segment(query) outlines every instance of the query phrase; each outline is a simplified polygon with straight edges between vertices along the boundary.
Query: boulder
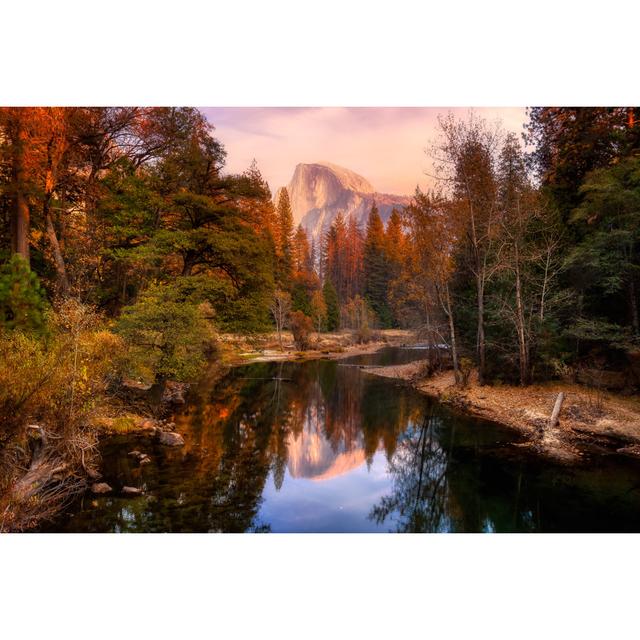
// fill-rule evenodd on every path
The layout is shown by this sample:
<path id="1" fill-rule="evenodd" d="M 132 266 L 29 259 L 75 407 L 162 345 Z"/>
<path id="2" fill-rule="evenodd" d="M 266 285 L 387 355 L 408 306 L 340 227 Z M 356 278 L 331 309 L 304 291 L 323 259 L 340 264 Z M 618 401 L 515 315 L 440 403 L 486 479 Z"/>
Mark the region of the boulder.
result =
<path id="1" fill-rule="evenodd" d="M 160 431 L 159 434 L 159 440 L 160 444 L 168 446 L 184 446 L 184 441 L 183 437 L 179 434 L 174 432 L 170 432 Z"/>
<path id="2" fill-rule="evenodd" d="M 94 483 L 91 487 L 92 493 L 97 494 L 104 494 L 112 492 L 112 487 L 106 483 L 102 482 L 100 483 Z"/>
<path id="3" fill-rule="evenodd" d="M 131 400 L 146 399 L 149 397 L 152 389 L 152 385 L 143 382 L 130 379 L 125 379 L 120 383 L 119 394 Z"/>
<path id="4" fill-rule="evenodd" d="M 122 489 L 122 494 L 126 495 L 135 496 L 140 495 L 143 493 L 141 489 L 135 487 L 125 486 Z"/>

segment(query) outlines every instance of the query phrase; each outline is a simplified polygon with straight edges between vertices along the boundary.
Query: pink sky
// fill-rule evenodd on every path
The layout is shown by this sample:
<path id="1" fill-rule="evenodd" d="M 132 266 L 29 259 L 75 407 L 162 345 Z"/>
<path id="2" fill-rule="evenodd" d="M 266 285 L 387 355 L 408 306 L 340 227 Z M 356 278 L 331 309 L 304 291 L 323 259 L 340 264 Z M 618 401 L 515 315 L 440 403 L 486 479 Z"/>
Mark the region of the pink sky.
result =
<path id="1" fill-rule="evenodd" d="M 236 173 L 245 170 L 254 158 L 273 191 L 289 182 L 296 164 L 328 161 L 355 171 L 367 179 L 377 191 L 402 195 L 411 195 L 419 183 L 423 188 L 431 182 L 424 172 L 431 167 L 425 149 L 437 136 L 437 115 L 451 112 L 465 118 L 469 110 L 464 108 L 379 108 L 375 107 L 343 108 L 334 107 L 306 108 L 210 107 L 201 109 L 216 128 L 215 136 L 224 144 L 227 151 L 226 171 Z M 521 133 L 526 119 L 525 108 L 475 108 L 473 113 L 490 121 L 501 120 L 504 129 Z"/>

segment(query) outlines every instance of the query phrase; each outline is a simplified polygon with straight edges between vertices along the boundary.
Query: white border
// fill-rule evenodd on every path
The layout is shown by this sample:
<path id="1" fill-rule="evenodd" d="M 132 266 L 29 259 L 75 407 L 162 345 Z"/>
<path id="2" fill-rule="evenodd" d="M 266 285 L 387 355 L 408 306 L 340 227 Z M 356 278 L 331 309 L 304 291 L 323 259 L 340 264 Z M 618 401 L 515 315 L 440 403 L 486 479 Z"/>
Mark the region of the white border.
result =
<path id="1" fill-rule="evenodd" d="M 26 1 L 3 4 L 0 46 L 0 105 L 181 104 L 200 106 L 271 105 L 482 106 L 639 104 L 636 4 L 615 0 L 597 4 L 558 1 L 421 3 L 413 1 L 258 1 L 196 2 L 192 0 Z M 407 638 L 415 636 L 501 638 L 623 638 L 637 633 L 635 614 L 638 569 L 637 536 L 461 536 L 86 536 L 0 535 L 0 597 L 4 638 L 222 637 Z"/>

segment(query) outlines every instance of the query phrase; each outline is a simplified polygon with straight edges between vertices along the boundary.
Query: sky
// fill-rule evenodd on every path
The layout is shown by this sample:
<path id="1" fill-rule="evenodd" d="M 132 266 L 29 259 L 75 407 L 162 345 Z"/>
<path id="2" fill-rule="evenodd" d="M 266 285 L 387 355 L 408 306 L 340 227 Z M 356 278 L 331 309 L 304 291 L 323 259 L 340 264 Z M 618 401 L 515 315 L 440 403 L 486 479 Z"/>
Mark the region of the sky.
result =
<path id="1" fill-rule="evenodd" d="M 464 108 L 317 107 L 250 107 L 226 108 L 209 107 L 201 109 L 215 128 L 215 135 L 223 144 L 227 152 L 226 172 L 234 173 L 243 172 L 255 157 L 262 174 L 270 185 L 272 192 L 288 183 L 297 163 L 330 162 L 352 170 L 366 178 L 378 192 L 402 195 L 413 195 L 416 186 L 427 187 L 433 182 L 425 173 L 432 166 L 425 151 L 437 137 L 437 117 L 451 112 L 460 117 L 466 117 L 469 110 Z M 525 108 L 484 108 L 473 108 L 474 113 L 490 122 L 501 121 L 503 129 L 521 133 L 526 119 Z"/>

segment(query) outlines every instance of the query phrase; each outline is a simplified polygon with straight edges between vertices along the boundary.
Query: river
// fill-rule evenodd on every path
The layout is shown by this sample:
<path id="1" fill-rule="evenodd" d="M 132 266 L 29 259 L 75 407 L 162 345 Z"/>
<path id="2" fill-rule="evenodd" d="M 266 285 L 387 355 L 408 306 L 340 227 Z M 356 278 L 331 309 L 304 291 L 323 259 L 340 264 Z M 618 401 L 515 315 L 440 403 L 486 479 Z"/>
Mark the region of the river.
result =
<path id="1" fill-rule="evenodd" d="M 425 357 L 420 349 L 386 348 L 377 353 L 340 361 L 266 362 L 235 367 L 221 380 L 205 382 L 193 392 L 187 405 L 172 418 L 185 439 L 185 447 L 167 448 L 139 435 L 108 438 L 101 444 L 104 480 L 116 490 L 113 495 L 93 496 L 89 492 L 44 530 L 72 532 L 580 532 L 640 530 L 640 465 L 618 457 L 600 458 L 591 465 L 568 469 L 526 455 L 514 431 L 457 414 L 401 383 L 369 374 L 360 366 L 398 364 Z M 141 466 L 128 453 L 133 449 L 149 454 L 152 463 Z M 133 497 L 118 495 L 123 486 L 141 487 L 144 495 Z"/>

